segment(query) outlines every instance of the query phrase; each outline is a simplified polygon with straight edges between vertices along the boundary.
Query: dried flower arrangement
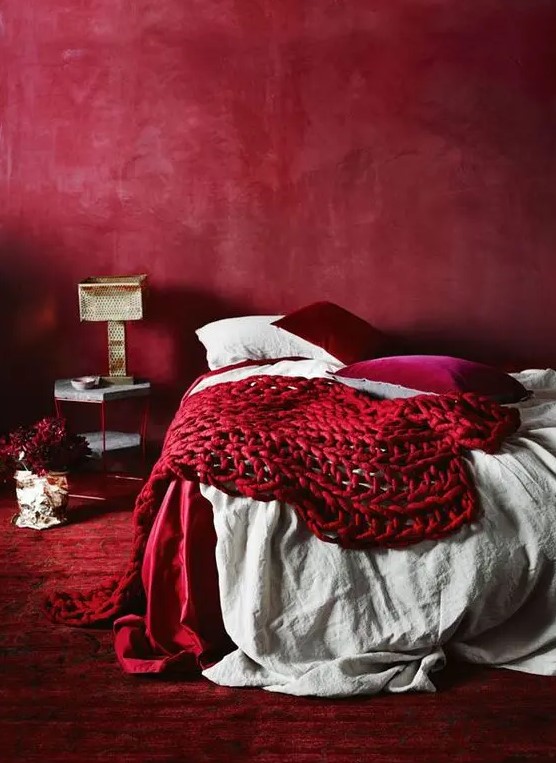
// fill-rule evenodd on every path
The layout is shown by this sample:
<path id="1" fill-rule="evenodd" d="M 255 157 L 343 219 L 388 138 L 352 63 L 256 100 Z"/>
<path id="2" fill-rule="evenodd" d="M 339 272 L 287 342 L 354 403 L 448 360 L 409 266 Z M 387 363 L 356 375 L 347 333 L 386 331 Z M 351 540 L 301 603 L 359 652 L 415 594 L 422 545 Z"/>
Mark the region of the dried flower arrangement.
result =
<path id="1" fill-rule="evenodd" d="M 64 472 L 79 465 L 91 452 L 86 439 L 82 436 L 68 432 L 65 420 L 58 418 L 45 418 L 32 425 L 18 428 L 0 442 L 0 479 L 11 475 L 18 470 L 26 470 L 38 475 L 44 475 L 50 472 Z"/>

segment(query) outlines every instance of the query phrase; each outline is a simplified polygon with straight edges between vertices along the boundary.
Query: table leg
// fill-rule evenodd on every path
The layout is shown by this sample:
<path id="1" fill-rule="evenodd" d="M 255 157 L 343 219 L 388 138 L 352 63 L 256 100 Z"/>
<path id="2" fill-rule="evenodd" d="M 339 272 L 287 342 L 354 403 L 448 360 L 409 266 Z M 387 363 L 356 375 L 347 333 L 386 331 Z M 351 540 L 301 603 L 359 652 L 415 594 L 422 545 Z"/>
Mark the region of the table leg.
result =
<path id="1" fill-rule="evenodd" d="M 144 397 L 144 402 L 141 422 L 140 429 L 141 447 L 142 455 L 142 462 L 143 472 L 145 472 L 146 462 L 147 429 L 148 425 L 149 407 L 150 402 L 148 397 Z"/>
<path id="2" fill-rule="evenodd" d="M 101 404 L 101 421 L 102 443 L 102 449 L 101 458 L 102 468 L 103 472 L 106 472 L 106 405 L 104 399 Z"/>

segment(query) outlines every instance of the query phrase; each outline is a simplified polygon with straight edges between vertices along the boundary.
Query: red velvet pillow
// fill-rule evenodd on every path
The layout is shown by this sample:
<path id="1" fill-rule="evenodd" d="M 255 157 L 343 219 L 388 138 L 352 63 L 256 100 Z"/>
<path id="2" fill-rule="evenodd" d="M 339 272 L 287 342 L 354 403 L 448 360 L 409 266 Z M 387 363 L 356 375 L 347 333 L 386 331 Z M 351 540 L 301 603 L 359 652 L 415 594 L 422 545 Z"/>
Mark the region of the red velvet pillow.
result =
<path id="1" fill-rule="evenodd" d="M 344 363 L 348 364 L 381 354 L 381 350 L 385 345 L 386 337 L 369 323 L 334 303 L 323 301 L 311 304 L 288 314 L 272 323 L 272 324 L 320 347 Z"/>
<path id="2" fill-rule="evenodd" d="M 409 355 L 405 356 L 386 357 L 359 362 L 341 369 L 336 375 L 347 378 L 361 379 L 398 385 L 422 392 L 437 393 L 470 392 L 482 395 L 501 403 L 514 403 L 527 397 L 529 393 L 517 380 L 499 369 L 480 363 L 448 356 Z"/>

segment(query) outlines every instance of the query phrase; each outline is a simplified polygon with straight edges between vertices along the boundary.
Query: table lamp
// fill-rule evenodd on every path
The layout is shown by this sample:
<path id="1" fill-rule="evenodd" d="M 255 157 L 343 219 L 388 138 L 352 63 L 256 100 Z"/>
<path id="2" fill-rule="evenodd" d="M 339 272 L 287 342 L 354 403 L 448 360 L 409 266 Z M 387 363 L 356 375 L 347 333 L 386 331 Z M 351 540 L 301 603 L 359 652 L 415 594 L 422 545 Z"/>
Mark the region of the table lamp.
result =
<path id="1" fill-rule="evenodd" d="M 78 284 L 79 305 L 81 321 L 107 321 L 109 376 L 102 378 L 104 382 L 115 384 L 134 384 L 134 378 L 127 375 L 125 336 L 125 321 L 143 319 L 143 299 L 147 275 L 142 275 L 99 277 L 88 278 Z"/>

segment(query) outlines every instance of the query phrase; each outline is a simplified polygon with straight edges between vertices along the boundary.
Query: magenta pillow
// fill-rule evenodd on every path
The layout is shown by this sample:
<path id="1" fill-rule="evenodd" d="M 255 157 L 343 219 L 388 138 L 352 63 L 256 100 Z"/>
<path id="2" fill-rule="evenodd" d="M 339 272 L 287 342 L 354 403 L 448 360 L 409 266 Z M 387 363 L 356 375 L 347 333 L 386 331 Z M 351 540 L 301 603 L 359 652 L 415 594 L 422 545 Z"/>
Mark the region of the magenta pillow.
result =
<path id="1" fill-rule="evenodd" d="M 309 305 L 292 312 L 273 322 L 274 325 L 320 347 L 344 363 L 349 364 L 363 359 L 380 355 L 387 337 L 366 321 L 334 303 L 321 301 Z"/>
<path id="2" fill-rule="evenodd" d="M 527 397 L 529 393 L 518 381 L 503 371 L 485 364 L 448 356 L 408 355 L 404 356 L 386 357 L 358 362 L 342 369 L 335 375 L 347 378 L 361 379 L 398 385 L 422 392 L 437 393 L 471 392 L 482 395 L 501 403 L 514 403 Z"/>

